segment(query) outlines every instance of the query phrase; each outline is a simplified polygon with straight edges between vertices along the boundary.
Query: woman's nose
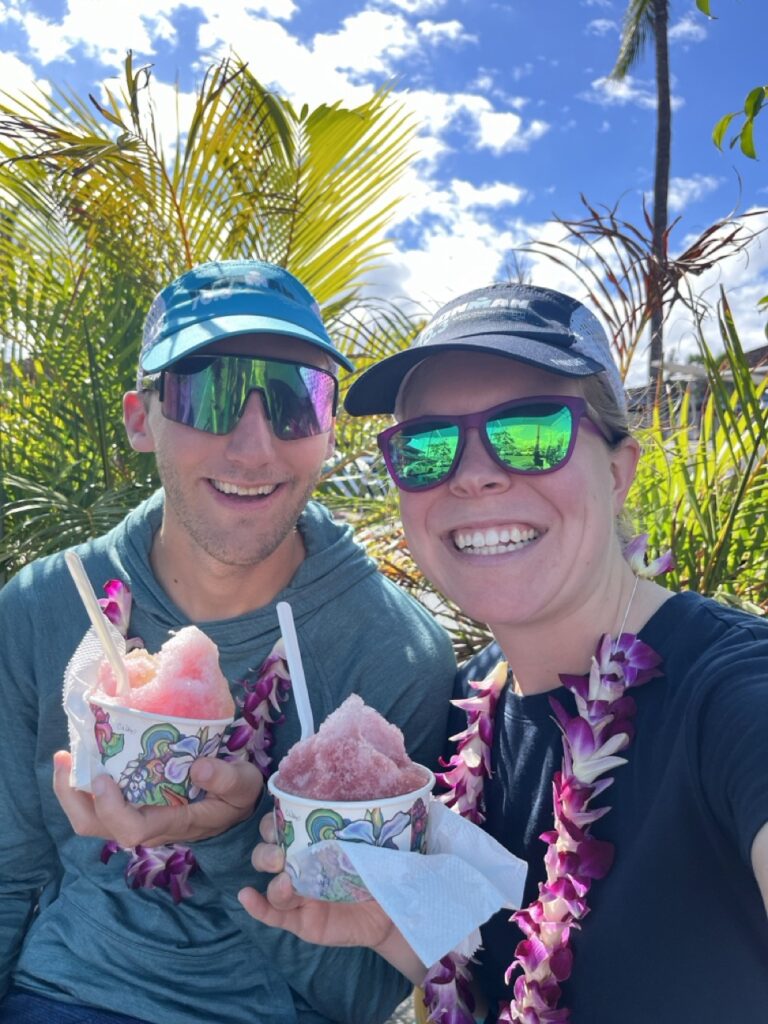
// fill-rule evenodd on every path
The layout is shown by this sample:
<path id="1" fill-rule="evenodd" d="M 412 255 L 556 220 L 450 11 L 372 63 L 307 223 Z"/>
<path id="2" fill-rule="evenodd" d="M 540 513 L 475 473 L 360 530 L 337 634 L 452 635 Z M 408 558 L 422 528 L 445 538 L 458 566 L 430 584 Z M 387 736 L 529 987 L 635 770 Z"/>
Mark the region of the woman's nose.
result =
<path id="1" fill-rule="evenodd" d="M 451 489 L 458 494 L 478 494 L 493 490 L 503 490 L 510 486 L 511 474 L 500 465 L 487 451 L 476 428 L 469 428 L 459 463 L 449 482 Z"/>

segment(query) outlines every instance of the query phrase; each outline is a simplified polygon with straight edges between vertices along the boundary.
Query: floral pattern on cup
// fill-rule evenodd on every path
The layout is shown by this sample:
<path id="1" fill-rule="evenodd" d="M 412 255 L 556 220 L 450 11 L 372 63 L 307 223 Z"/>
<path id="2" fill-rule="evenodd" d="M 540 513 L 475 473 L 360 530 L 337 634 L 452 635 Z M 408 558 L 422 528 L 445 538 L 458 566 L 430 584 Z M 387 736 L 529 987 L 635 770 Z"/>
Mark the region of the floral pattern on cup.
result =
<path id="1" fill-rule="evenodd" d="M 426 835 L 428 812 L 426 802 L 419 797 L 410 810 L 411 828 L 411 835 L 410 848 L 411 852 L 427 853 Z"/>
<path id="2" fill-rule="evenodd" d="M 124 735 L 113 730 L 110 720 L 110 715 L 102 708 L 93 704 L 89 704 L 90 709 L 94 716 L 94 734 L 97 748 L 103 765 L 110 758 L 120 753 L 124 746 Z"/>
<path id="3" fill-rule="evenodd" d="M 216 754 L 221 741 L 222 733 L 215 733 L 209 737 L 208 726 L 202 727 L 196 735 L 182 735 L 178 728 L 170 723 L 159 723 L 148 728 L 141 737 L 140 752 L 137 758 L 127 763 L 118 781 L 126 799 L 134 804 L 164 805 L 191 802 L 200 796 L 202 791 L 189 781 L 189 769 L 196 758 Z"/>
<path id="4" fill-rule="evenodd" d="M 355 902 L 372 898 L 343 848 L 348 842 L 395 851 L 425 853 L 426 831 L 430 794 L 434 781 L 432 773 L 424 767 L 424 784 L 419 788 L 397 796 L 348 801 L 328 801 L 304 797 L 289 793 L 280 788 L 279 771 L 267 780 L 268 789 L 273 798 L 277 842 L 285 852 L 285 867 L 299 892 L 314 898 L 333 901 Z"/>

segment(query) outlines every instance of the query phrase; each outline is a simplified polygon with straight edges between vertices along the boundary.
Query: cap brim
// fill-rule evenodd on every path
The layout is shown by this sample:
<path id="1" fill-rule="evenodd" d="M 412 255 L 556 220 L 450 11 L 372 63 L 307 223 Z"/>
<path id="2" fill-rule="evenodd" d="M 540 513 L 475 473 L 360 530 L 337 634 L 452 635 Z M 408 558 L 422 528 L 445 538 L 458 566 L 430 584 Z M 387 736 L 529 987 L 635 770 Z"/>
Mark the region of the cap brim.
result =
<path id="1" fill-rule="evenodd" d="M 303 340 L 324 351 L 347 370 L 354 370 L 354 365 L 327 340 L 307 329 L 288 321 L 270 317 L 249 315 L 233 315 L 216 317 L 189 325 L 155 343 L 141 362 L 142 373 L 155 373 L 165 369 L 179 360 L 219 340 L 240 334 L 253 333 L 271 333 L 293 337 Z"/>
<path id="2" fill-rule="evenodd" d="M 461 351 L 492 354 L 537 367 L 565 377 L 580 377 L 591 376 L 604 370 L 603 366 L 589 357 L 571 350 L 519 335 L 501 334 L 482 334 L 450 342 L 431 344 L 404 350 L 370 367 L 353 383 L 346 395 L 344 406 L 349 415 L 393 413 L 400 386 L 407 373 L 420 362 L 441 353 Z"/>

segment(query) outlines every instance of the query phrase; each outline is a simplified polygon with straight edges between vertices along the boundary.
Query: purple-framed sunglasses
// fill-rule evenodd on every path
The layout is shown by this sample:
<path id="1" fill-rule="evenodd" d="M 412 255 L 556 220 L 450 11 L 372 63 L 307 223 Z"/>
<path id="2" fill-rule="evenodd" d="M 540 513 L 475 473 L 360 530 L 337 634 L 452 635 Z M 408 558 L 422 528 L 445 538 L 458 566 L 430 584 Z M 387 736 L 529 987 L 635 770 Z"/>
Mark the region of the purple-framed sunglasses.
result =
<path id="1" fill-rule="evenodd" d="M 508 472 L 529 475 L 541 475 L 555 471 L 566 465 L 572 455 L 580 422 L 607 441 L 603 431 L 589 419 L 588 407 L 584 398 L 567 396 L 534 396 L 507 402 L 477 413 L 452 416 L 423 416 L 398 423 L 379 434 L 377 440 L 390 475 L 399 489 L 410 492 L 424 491 L 439 486 L 451 478 L 459 464 L 469 428 L 476 428 L 487 452 L 496 463 Z"/>

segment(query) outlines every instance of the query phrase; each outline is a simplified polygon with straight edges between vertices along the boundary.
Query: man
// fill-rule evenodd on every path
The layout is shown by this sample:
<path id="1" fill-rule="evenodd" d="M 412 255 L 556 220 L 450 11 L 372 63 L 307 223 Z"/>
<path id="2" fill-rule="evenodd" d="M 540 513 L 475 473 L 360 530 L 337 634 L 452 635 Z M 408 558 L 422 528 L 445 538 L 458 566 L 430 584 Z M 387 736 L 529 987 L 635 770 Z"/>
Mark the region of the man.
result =
<path id="1" fill-rule="evenodd" d="M 333 448 L 337 365 L 350 366 L 328 337 L 311 295 L 285 269 L 253 261 L 229 261 L 198 266 L 161 291 L 147 315 L 137 389 L 124 397 L 124 421 L 133 448 L 154 453 L 163 488 L 108 534 L 76 548 L 97 591 L 111 578 L 130 585 L 133 599 L 127 633 L 155 652 L 174 630 L 198 622 L 219 647 L 221 666 L 241 707 L 279 636 L 275 602 L 285 598 L 293 608 L 316 721 L 320 721 L 353 691 L 402 728 L 412 757 L 434 764 L 445 735 L 447 701 L 455 668 L 448 641 L 427 613 L 376 572 L 374 564 L 322 507 L 308 499 Z M 263 781 L 257 767 L 242 765 L 253 777 L 233 817 L 222 775 L 210 760 L 196 763 L 192 776 L 213 795 L 189 808 L 187 839 L 213 834 L 218 820 L 241 824 L 193 846 L 192 893 L 177 904 L 159 888 L 129 889 L 123 875 L 130 853 L 120 852 L 101 864 L 102 835 L 114 835 L 123 847 L 178 839 L 179 809 L 116 807 L 116 786 L 92 797 L 66 789 L 67 755 L 58 757 L 57 788 L 80 835 L 75 833 L 51 790 L 51 756 L 68 743 L 60 690 L 66 665 L 88 625 L 60 554 L 26 566 L 0 593 L 0 681 L 4 705 L 0 727 L 0 992 L 11 989 L 0 1007 L 0 1021 L 140 1021 L 156 1024 L 313 1024 L 381 1022 L 405 993 L 402 979 L 369 954 L 312 947 L 250 920 L 235 901 L 237 890 L 255 879 L 248 859 L 269 801 L 264 797 L 252 811 Z M 300 734 L 295 703 L 283 702 L 268 753 L 275 764 Z"/>

